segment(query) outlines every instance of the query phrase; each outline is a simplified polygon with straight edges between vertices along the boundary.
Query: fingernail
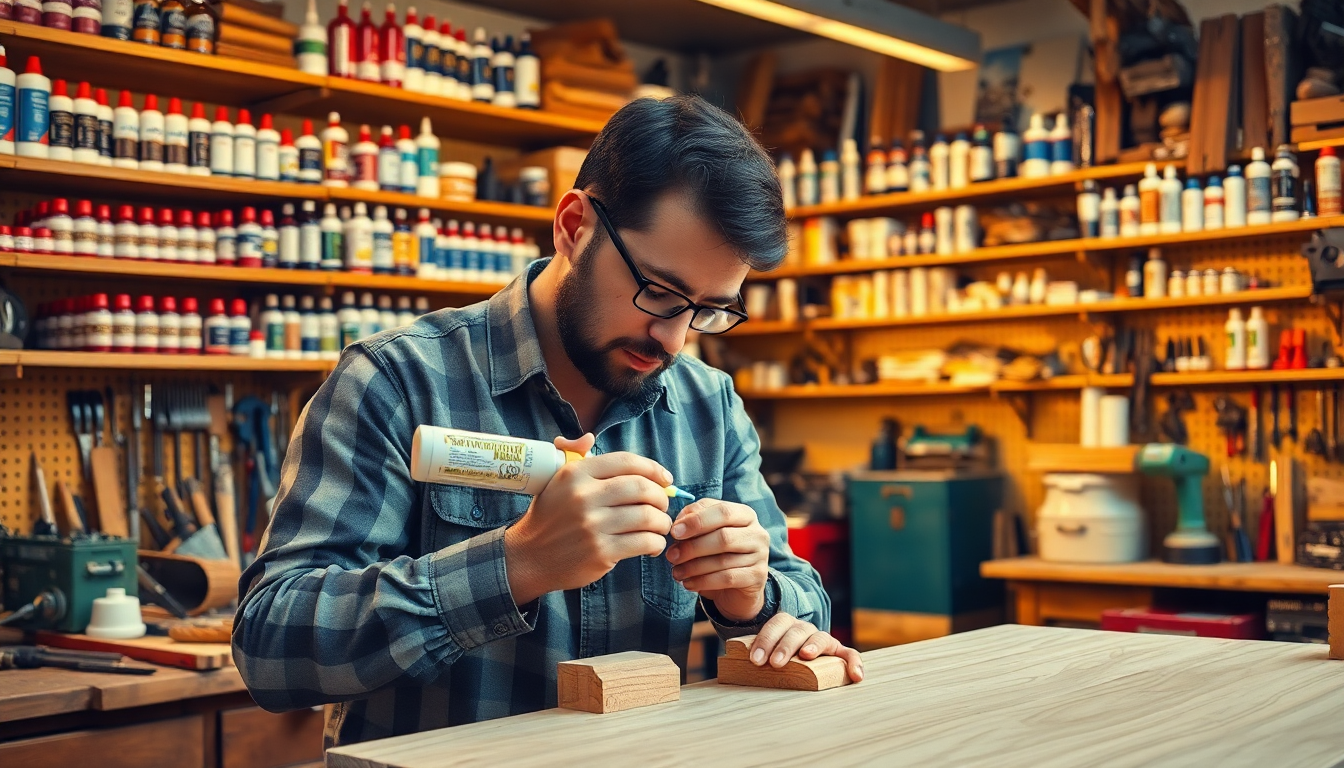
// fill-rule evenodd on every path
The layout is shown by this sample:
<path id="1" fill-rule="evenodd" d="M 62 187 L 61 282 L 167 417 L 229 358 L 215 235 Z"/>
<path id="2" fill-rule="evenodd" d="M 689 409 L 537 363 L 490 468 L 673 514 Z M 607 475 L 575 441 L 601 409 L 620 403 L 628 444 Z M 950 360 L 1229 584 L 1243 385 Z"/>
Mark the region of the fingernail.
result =
<path id="1" fill-rule="evenodd" d="M 786 660 L 784 654 L 781 652 L 776 652 L 773 656 L 772 661 L 772 665 L 777 666 L 783 665 Z"/>
<path id="2" fill-rule="evenodd" d="M 814 654 L 818 652 L 818 648 L 813 644 L 808 644 L 803 648 L 803 652 L 810 654 Z"/>
<path id="3" fill-rule="evenodd" d="M 674 479 L 673 475 L 668 470 L 664 469 L 662 473 L 663 480 L 666 485 L 671 485 Z"/>
<path id="4" fill-rule="evenodd" d="M 680 558 L 680 554 L 679 547 L 675 546 L 675 545 L 667 549 L 667 557 L 670 562 L 676 563 Z"/>
<path id="5" fill-rule="evenodd" d="M 679 538 L 683 536 L 686 532 L 686 526 L 683 524 L 677 524 L 673 526 L 672 531 L 673 536 Z"/>
<path id="6" fill-rule="evenodd" d="M 751 661 L 758 666 L 764 663 L 766 655 L 765 651 L 758 648 L 751 653 Z"/>
<path id="7" fill-rule="evenodd" d="M 864 679 L 865 675 L 864 669 L 860 666 L 857 670 L 857 676 L 855 677 L 855 681 L 861 681 Z"/>

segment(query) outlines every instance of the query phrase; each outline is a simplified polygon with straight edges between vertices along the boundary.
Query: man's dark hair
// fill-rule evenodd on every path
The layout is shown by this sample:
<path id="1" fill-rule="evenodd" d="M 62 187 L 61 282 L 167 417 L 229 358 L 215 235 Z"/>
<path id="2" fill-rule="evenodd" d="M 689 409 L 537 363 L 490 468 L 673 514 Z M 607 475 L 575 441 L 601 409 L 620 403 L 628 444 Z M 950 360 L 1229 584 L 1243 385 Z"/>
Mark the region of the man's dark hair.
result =
<path id="1" fill-rule="evenodd" d="M 574 185 L 594 195 L 604 204 L 614 227 L 641 231 L 648 227 L 653 205 L 660 196 L 669 192 L 684 193 L 746 264 L 759 271 L 777 268 L 787 252 L 787 233 L 781 188 L 772 161 L 756 139 L 735 118 L 696 95 L 681 95 L 663 100 L 637 99 L 616 112 L 593 142 Z"/>

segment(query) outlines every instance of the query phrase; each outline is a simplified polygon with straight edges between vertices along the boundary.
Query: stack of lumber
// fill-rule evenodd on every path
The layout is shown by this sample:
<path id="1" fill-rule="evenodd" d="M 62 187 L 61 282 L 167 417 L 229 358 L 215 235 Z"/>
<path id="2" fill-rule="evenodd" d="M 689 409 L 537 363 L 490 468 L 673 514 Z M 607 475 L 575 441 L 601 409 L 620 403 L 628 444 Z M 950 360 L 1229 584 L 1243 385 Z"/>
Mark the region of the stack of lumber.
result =
<path id="1" fill-rule="evenodd" d="M 282 4 L 255 0 L 224 0 L 217 5 L 219 12 L 217 54 L 279 66 L 294 67 L 293 43 L 297 33 L 297 26 L 282 19 L 283 9 Z"/>
<path id="2" fill-rule="evenodd" d="M 619 41 L 615 24 L 608 18 L 556 25 L 546 29 L 531 30 L 533 48 L 541 60 L 542 109 L 555 113 L 604 121 L 630 100 L 638 82 L 634 67 Z"/>

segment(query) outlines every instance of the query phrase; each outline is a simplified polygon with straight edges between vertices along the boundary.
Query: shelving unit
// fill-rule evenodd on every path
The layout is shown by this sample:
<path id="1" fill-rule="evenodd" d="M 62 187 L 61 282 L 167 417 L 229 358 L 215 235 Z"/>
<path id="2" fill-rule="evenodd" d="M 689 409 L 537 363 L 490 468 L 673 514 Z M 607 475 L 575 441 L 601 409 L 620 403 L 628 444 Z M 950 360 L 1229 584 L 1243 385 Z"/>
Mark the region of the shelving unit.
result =
<path id="1" fill-rule="evenodd" d="M 334 361 L 316 360 L 263 359 L 230 356 L 131 354 L 30 350 L 0 350 L 0 378 L 22 378 L 24 369 L 103 369 L 192 372 L 315 373 L 329 373 L 335 365 Z"/>

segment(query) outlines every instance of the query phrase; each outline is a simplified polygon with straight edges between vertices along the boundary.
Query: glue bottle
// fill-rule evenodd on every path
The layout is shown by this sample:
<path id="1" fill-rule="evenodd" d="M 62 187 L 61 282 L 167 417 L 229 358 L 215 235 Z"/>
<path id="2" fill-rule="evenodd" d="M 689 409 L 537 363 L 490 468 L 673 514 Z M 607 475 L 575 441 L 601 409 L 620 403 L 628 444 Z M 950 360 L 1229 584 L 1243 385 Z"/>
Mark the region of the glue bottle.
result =
<path id="1" fill-rule="evenodd" d="M 113 130 L 114 126 L 114 112 L 109 103 L 106 90 L 98 87 L 95 92 L 95 100 L 97 104 L 98 132 L 98 164 L 104 166 L 112 166 L 114 150 Z"/>
<path id="2" fill-rule="evenodd" d="M 91 86 L 86 82 L 81 82 L 78 87 L 76 97 L 73 101 L 75 123 L 74 130 L 74 144 L 72 158 L 76 163 L 100 164 L 99 138 L 98 104 L 92 96 Z"/>
<path id="3" fill-rule="evenodd" d="M 283 182 L 294 183 L 299 182 L 300 157 L 298 149 L 295 145 L 291 129 L 286 128 L 280 131 L 279 145 L 277 151 L 278 179 Z"/>
<path id="4" fill-rule="evenodd" d="M 1269 347 L 1269 328 L 1261 307 L 1251 307 L 1250 316 L 1246 323 L 1246 339 L 1245 343 L 1246 355 L 1246 368 L 1259 370 L 1268 368 L 1270 364 Z"/>
<path id="5" fill-rule="evenodd" d="M 139 112 L 134 108 L 130 91 L 121 90 L 118 97 L 118 104 L 114 111 L 114 124 L 113 128 L 114 150 L 113 166 L 128 169 L 139 169 L 139 143 L 140 139 L 139 120 Z"/>
<path id="6" fill-rule="evenodd" d="M 1215 230 L 1224 228 L 1224 207 L 1225 193 L 1220 179 L 1217 175 L 1209 177 L 1206 187 L 1203 192 L 1203 224 L 1205 230 Z"/>
<path id="7" fill-rule="evenodd" d="M 233 159 L 234 163 L 233 176 L 246 179 L 256 179 L 256 128 L 252 125 L 250 111 L 246 108 L 238 110 L 238 122 L 234 127 Z"/>
<path id="8" fill-rule="evenodd" d="M 211 159 L 211 175 L 228 176 L 234 175 L 234 133 L 233 126 L 229 119 L 227 107 L 219 106 L 216 111 L 215 119 L 211 127 L 210 155 Z"/>
<path id="9" fill-rule="evenodd" d="M 312 184 L 321 184 L 324 176 L 323 163 L 323 145 L 321 140 L 314 134 L 311 120 L 303 120 L 301 135 L 293 142 L 298 155 L 298 182 Z"/>
<path id="10" fill-rule="evenodd" d="M 488 103 L 492 102 L 495 94 L 492 69 L 493 52 L 488 44 L 486 30 L 482 27 L 478 27 L 473 34 L 473 45 L 471 51 L 471 84 L 472 100 L 479 102 Z"/>
<path id="11" fill-rule="evenodd" d="M 17 127 L 15 148 L 17 156 L 40 158 L 49 158 L 49 141 L 51 81 L 42 74 L 40 61 L 37 56 L 29 56 L 25 72 L 15 78 L 16 92 L 16 115 Z"/>
<path id="12" fill-rule="evenodd" d="M 327 29 L 320 23 L 315 0 L 309 0 L 304 22 L 299 28 L 293 49 L 298 69 L 304 73 L 320 76 L 328 76 L 328 46 Z"/>
<path id="13" fill-rule="evenodd" d="M 211 122 L 205 118 L 205 106 L 200 102 L 196 102 L 193 107 L 187 130 L 188 136 L 188 171 L 190 175 L 207 176 L 211 174 L 211 147 L 213 130 Z"/>
<path id="14" fill-rule="evenodd" d="M 145 96 L 144 105 L 139 118 L 139 146 L 140 152 L 139 169 L 145 171 L 163 171 L 165 131 L 165 115 L 159 110 L 157 97 L 154 93 Z"/>
<path id="15" fill-rule="evenodd" d="M 400 181 L 400 156 L 395 144 L 391 126 L 384 125 L 381 129 L 377 149 L 376 159 L 377 177 L 377 189 L 387 192 L 402 192 Z"/>
<path id="16" fill-rule="evenodd" d="M 273 117 L 269 114 L 262 114 L 260 127 L 256 133 L 255 156 L 255 177 L 259 180 L 278 181 L 280 177 L 280 163 L 279 152 L 280 134 L 273 128 Z"/>
<path id="17" fill-rule="evenodd" d="M 53 160 L 72 161 L 75 135 L 75 124 L 73 100 L 69 97 L 67 82 L 63 80 L 55 80 L 49 102 L 49 142 L 48 157 Z"/>
<path id="18" fill-rule="evenodd" d="M 168 111 L 164 116 L 164 170 L 171 173 L 188 174 L 189 144 L 189 119 L 182 113 L 181 102 L 177 96 L 169 99 Z"/>

